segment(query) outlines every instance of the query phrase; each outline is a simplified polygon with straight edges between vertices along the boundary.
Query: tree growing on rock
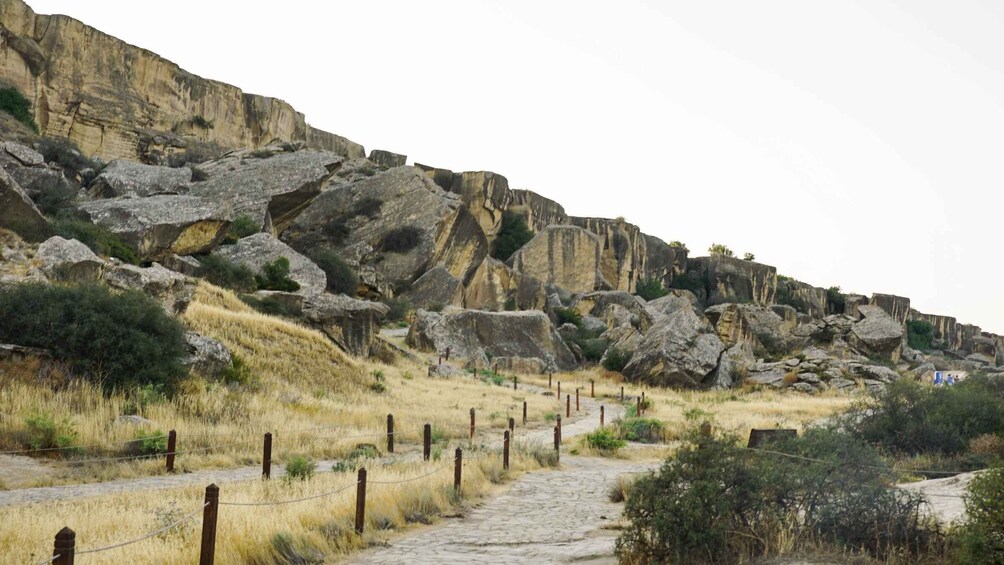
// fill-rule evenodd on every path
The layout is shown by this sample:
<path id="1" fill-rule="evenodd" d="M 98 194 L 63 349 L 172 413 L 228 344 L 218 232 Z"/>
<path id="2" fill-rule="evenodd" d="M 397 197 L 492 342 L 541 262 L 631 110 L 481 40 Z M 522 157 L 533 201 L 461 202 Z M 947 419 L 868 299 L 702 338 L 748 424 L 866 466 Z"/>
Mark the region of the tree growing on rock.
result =
<path id="1" fill-rule="evenodd" d="M 708 252 L 710 255 L 714 255 L 730 257 L 734 257 L 734 252 L 730 248 L 723 244 L 714 243 L 708 248 Z"/>
<path id="2" fill-rule="evenodd" d="M 744 254 L 743 259 L 743 260 L 751 262 L 755 260 L 755 255 L 752 253 L 748 252 Z"/>

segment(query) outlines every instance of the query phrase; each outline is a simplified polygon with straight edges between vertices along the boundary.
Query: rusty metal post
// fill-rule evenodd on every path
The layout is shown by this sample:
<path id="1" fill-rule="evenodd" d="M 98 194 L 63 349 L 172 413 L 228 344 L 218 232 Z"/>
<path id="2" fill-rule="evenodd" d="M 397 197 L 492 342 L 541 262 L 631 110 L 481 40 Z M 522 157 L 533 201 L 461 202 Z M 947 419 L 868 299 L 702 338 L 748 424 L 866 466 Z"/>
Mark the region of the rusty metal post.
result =
<path id="1" fill-rule="evenodd" d="M 595 398 L 595 385 L 594 380 L 591 379 L 590 381 L 591 389 L 591 398 Z"/>
<path id="2" fill-rule="evenodd" d="M 475 433 L 475 409 L 471 407 L 470 412 L 470 439 L 473 440 Z"/>
<path id="3" fill-rule="evenodd" d="M 522 421 L 524 426 L 527 424 L 527 401 L 523 401 Z"/>
<path id="4" fill-rule="evenodd" d="M 168 473 L 174 472 L 174 467 L 176 451 L 176 446 L 177 436 L 176 431 L 172 429 L 168 434 L 168 438 L 166 458 L 166 469 Z"/>
<path id="5" fill-rule="evenodd" d="M 75 556 L 75 532 L 67 527 L 65 527 L 57 533 L 55 537 L 52 563 L 55 565 L 73 565 Z"/>
<path id="6" fill-rule="evenodd" d="M 561 441 L 560 434 L 560 426 L 555 426 L 554 431 L 554 448 L 560 461 L 560 445 Z"/>
<path id="7" fill-rule="evenodd" d="M 508 421 L 508 425 L 510 433 L 510 434 L 514 436 L 514 431 L 515 421 L 513 417 L 510 417 Z"/>
<path id="8" fill-rule="evenodd" d="M 356 503 L 355 528 L 356 533 L 360 535 L 364 533 L 365 508 L 366 490 L 367 472 L 365 468 L 360 468 L 358 472 L 357 492 Z"/>
<path id="9" fill-rule="evenodd" d="M 430 459 L 431 451 L 431 425 L 427 423 L 424 425 L 423 438 L 423 459 L 427 461 Z"/>
<path id="10" fill-rule="evenodd" d="M 580 401 L 579 388 L 576 388 L 576 412 L 580 411 Z"/>
<path id="11" fill-rule="evenodd" d="M 395 433 L 394 426 L 394 419 L 392 414 L 387 414 L 387 449 L 388 453 L 394 453 L 394 437 Z"/>
<path id="12" fill-rule="evenodd" d="M 264 435 L 263 452 L 263 466 L 262 468 L 263 478 L 270 479 L 271 469 L 272 436 L 271 432 L 266 432 Z"/>
<path id="13" fill-rule="evenodd" d="M 508 430 L 504 434 L 503 461 L 503 469 L 509 469 L 510 453 L 510 434 Z"/>
<path id="14" fill-rule="evenodd" d="M 455 491 L 459 494 L 461 491 L 462 467 L 462 451 L 460 447 L 457 447 L 455 451 L 454 481 Z"/>
<path id="15" fill-rule="evenodd" d="M 214 484 L 210 484 L 205 491 L 205 504 L 203 516 L 203 523 L 199 565 L 213 565 L 215 558 L 215 552 L 219 496 L 219 487 Z"/>
<path id="16" fill-rule="evenodd" d="M 570 413 L 571 399 L 570 395 L 566 395 L 566 418 L 570 417 Z"/>
<path id="17" fill-rule="evenodd" d="M 604 423 L 605 417 L 605 408 L 602 404 L 600 407 L 600 426 L 603 427 L 605 422 Z"/>

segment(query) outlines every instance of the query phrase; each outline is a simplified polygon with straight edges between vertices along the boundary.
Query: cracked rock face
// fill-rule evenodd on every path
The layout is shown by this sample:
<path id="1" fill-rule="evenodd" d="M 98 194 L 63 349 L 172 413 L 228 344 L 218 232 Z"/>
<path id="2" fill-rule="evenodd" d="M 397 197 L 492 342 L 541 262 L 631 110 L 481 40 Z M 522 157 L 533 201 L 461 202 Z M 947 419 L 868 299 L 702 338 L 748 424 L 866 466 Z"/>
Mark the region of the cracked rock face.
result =
<path id="1" fill-rule="evenodd" d="M 533 239 L 516 252 L 510 260 L 513 269 L 538 280 L 547 285 L 554 285 L 571 292 L 591 292 L 597 290 L 609 290 L 614 287 L 603 277 L 601 270 L 601 257 L 602 245 L 600 239 L 594 234 L 584 229 L 573 226 L 550 226 L 535 235 Z"/>
<path id="2" fill-rule="evenodd" d="M 878 306 L 859 306 L 858 310 L 863 318 L 852 326 L 850 333 L 851 344 L 873 354 L 882 356 L 896 363 L 900 358 L 904 334 L 903 326 Z"/>
<path id="3" fill-rule="evenodd" d="M 389 307 L 381 303 L 355 299 L 342 295 L 336 296 L 326 293 L 304 297 L 303 312 L 306 319 L 323 331 L 326 335 L 342 349 L 353 356 L 365 357 L 375 353 L 375 341 L 379 332 L 381 322 L 389 311 Z"/>
<path id="4" fill-rule="evenodd" d="M 701 388 L 712 384 L 709 378 L 718 366 L 720 357 L 726 347 L 708 321 L 697 315 L 692 308 L 687 307 L 676 310 L 670 314 L 657 319 L 641 341 L 623 372 L 630 381 L 660 386 L 670 386 L 688 388 Z"/>
<path id="5" fill-rule="evenodd" d="M 124 160 L 114 160 L 106 166 L 91 185 L 88 191 L 93 197 L 110 198 L 123 196 L 134 197 L 145 197 L 160 194 L 181 194 L 185 193 L 192 178 L 192 170 L 186 166 L 176 168 L 147 165 Z"/>

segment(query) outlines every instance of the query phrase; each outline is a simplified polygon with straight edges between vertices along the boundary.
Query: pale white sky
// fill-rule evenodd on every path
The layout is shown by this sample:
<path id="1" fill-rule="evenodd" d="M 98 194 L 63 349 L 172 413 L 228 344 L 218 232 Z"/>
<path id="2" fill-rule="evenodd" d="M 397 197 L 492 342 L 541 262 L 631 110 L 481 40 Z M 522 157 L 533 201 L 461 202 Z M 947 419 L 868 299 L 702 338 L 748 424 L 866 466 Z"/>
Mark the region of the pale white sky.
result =
<path id="1" fill-rule="evenodd" d="M 757 1 L 656 2 L 436 1 L 273 2 L 175 0 L 171 2 L 27 0 L 38 13 L 63 13 L 170 59 L 191 72 L 291 102 L 313 125 L 365 144 L 406 154 L 414 161 L 457 170 L 491 170 L 506 176 L 513 188 L 529 188 L 558 201 L 573 215 L 623 216 L 654 236 L 686 242 L 696 256 L 718 241 L 806 282 L 863 293 L 884 292 L 909 296 L 920 311 L 949 315 L 1003 334 L 1001 193 L 1004 177 L 1004 1 Z"/>

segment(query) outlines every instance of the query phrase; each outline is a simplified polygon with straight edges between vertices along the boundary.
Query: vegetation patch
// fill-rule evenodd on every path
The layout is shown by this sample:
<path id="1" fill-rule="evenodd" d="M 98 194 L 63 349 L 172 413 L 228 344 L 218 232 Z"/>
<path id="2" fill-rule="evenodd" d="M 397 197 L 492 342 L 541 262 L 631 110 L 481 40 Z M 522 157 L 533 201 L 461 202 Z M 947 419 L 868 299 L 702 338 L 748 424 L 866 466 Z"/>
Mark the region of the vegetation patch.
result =
<path id="1" fill-rule="evenodd" d="M 261 229 L 260 223 L 249 216 L 245 215 L 240 215 L 231 224 L 223 244 L 231 244 L 235 243 L 241 239 L 259 233 Z"/>
<path id="2" fill-rule="evenodd" d="M 82 220 L 64 216 L 56 219 L 52 223 L 53 229 L 56 234 L 66 239 L 76 239 L 85 245 L 98 255 L 116 258 L 131 264 L 140 264 L 140 259 L 134 249 L 115 234 L 98 225 Z"/>
<path id="3" fill-rule="evenodd" d="M 636 294 L 645 300 L 649 301 L 666 296 L 669 292 L 664 286 L 661 280 L 657 278 L 647 278 L 639 281 L 636 286 Z"/>
<path id="4" fill-rule="evenodd" d="M 356 296 L 359 280 L 358 274 L 333 251 L 323 249 L 310 255 L 311 260 L 326 274 L 327 284 L 327 290 L 335 294 L 345 294 L 352 297 Z"/>
<path id="5" fill-rule="evenodd" d="M 614 347 L 612 347 L 607 350 L 603 359 L 603 367 L 609 371 L 621 372 L 631 359 L 631 353 L 627 351 Z"/>
<path id="6" fill-rule="evenodd" d="M 29 128 L 37 134 L 38 128 L 31 111 L 31 106 L 30 101 L 26 98 L 14 87 L 0 89 L 0 110 L 11 114 L 15 119 Z"/>
<path id="7" fill-rule="evenodd" d="M 383 252 L 402 253 L 412 250 L 419 245 L 422 232 L 419 228 L 412 226 L 404 226 L 393 229 L 385 234 L 381 239 L 377 247 Z"/>
<path id="8" fill-rule="evenodd" d="M 198 258 L 201 264 L 197 273 L 199 277 L 203 278 L 214 285 L 244 293 L 250 293 L 257 289 L 257 284 L 253 271 L 247 266 L 233 262 L 219 255 L 211 254 Z"/>
<path id="9" fill-rule="evenodd" d="M 290 268 L 290 261 L 284 256 L 280 256 L 273 261 L 262 266 L 262 274 L 253 276 L 259 290 L 265 290 L 289 292 L 294 292 L 300 289 L 300 285 L 289 278 Z"/>
<path id="10" fill-rule="evenodd" d="M 929 322 L 920 320 L 911 320 L 906 323 L 908 346 L 914 349 L 922 351 L 930 351 L 934 342 L 933 327 Z"/>
<path id="11" fill-rule="evenodd" d="M 504 212 L 499 232 L 493 244 L 492 251 L 492 256 L 497 259 L 505 261 L 534 237 L 534 233 L 529 229 L 523 216 L 512 212 Z"/>

